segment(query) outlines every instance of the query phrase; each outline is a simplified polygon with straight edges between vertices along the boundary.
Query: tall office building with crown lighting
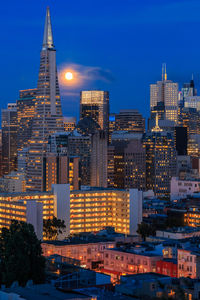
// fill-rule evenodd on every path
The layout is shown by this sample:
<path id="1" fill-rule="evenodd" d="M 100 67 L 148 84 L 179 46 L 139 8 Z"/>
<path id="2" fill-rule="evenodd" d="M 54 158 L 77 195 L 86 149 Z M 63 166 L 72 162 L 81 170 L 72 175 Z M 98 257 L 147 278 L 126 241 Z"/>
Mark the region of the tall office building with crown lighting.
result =
<path id="1" fill-rule="evenodd" d="M 99 124 L 101 130 L 105 130 L 108 131 L 109 123 L 109 92 L 105 91 L 95 90 L 93 91 L 82 91 L 81 93 L 80 106 L 80 119 L 82 119 L 85 117 L 90 117 Z"/>
<path id="2" fill-rule="evenodd" d="M 163 111 L 164 115 L 164 118 L 167 120 L 174 121 L 176 124 L 178 121 L 178 89 L 179 91 L 178 83 L 175 83 L 170 80 L 167 80 L 166 65 L 167 64 L 163 64 L 162 71 L 162 81 L 159 81 L 155 84 L 151 84 L 150 87 L 150 106 L 154 116 L 158 113 L 160 117 L 160 110 L 165 110 Z M 153 117 L 151 113 L 151 118 Z"/>
<path id="3" fill-rule="evenodd" d="M 36 115 L 33 121 L 32 136 L 28 155 L 27 174 L 27 189 L 41 191 L 43 190 L 43 158 L 45 157 L 48 139 L 50 135 L 56 132 L 64 130 L 59 88 L 56 64 L 56 52 L 53 40 L 49 7 L 48 9 L 47 7 L 44 33 L 43 44 L 40 57 L 40 66 L 35 105 L 36 111 Z"/>

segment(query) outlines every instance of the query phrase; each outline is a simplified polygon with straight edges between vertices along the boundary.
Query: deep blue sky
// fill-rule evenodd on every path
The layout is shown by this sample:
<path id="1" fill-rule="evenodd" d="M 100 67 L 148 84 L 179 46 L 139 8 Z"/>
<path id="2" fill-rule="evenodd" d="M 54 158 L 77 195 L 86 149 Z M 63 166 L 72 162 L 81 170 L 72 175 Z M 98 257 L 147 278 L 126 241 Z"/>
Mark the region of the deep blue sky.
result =
<path id="1" fill-rule="evenodd" d="M 110 91 L 111 112 L 116 112 L 120 109 L 132 108 L 139 109 L 147 118 L 149 111 L 149 84 L 161 79 L 161 66 L 163 62 L 167 63 L 168 78 L 181 83 L 189 81 L 193 72 L 198 89 L 200 84 L 200 0 L 194 0 L 136 0 L 39 0 L 8 0 L 1 3 L 0 16 L 0 54 L 1 64 L 0 80 L 1 84 L 0 101 L 0 106 L 5 107 L 7 103 L 17 100 L 19 89 L 36 87 L 39 64 L 39 55 L 41 47 L 46 6 L 50 6 L 54 40 L 57 51 L 57 60 L 58 70 L 62 69 L 63 65 L 78 65 L 81 70 L 93 69 L 93 78 L 85 82 L 83 86 L 70 90 L 61 89 L 63 111 L 65 115 L 78 115 L 79 107 L 79 90 L 99 88 Z"/>

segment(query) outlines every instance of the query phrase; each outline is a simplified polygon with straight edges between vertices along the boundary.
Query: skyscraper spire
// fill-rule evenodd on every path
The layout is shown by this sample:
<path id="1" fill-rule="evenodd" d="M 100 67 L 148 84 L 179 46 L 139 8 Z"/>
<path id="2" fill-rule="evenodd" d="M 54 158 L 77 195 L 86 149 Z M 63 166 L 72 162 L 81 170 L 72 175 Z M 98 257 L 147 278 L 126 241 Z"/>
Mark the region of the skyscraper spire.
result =
<path id="1" fill-rule="evenodd" d="M 162 81 L 166 81 L 167 79 L 166 65 L 166 63 L 163 63 L 162 66 Z"/>
<path id="2" fill-rule="evenodd" d="M 54 48 L 53 39 L 52 30 L 50 14 L 50 10 L 48 6 L 46 12 L 45 24 L 43 40 L 43 50 L 48 49 Z"/>
<path id="3" fill-rule="evenodd" d="M 158 122 L 159 118 L 158 119 L 158 114 L 157 112 L 155 121 L 156 123 L 154 129 L 153 127 L 151 131 L 154 132 L 159 132 L 163 131 L 159 126 Z"/>

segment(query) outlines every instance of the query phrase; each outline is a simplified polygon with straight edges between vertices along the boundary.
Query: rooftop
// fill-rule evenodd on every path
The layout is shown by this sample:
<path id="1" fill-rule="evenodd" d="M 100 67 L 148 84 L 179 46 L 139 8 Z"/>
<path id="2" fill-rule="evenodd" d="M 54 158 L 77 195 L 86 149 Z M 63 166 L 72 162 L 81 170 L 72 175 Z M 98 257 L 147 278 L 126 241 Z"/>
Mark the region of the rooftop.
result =
<path id="1" fill-rule="evenodd" d="M 166 275 L 150 272 L 149 273 L 145 273 L 133 274 L 122 276 L 122 281 L 124 277 L 124 279 L 144 280 L 150 280 L 157 279 L 155 280 L 162 278 L 169 278 L 171 277 Z"/>
<path id="2" fill-rule="evenodd" d="M 111 237 L 102 236 L 94 235 L 88 235 L 84 236 L 78 237 L 73 237 L 69 239 L 60 241 L 44 241 L 43 244 L 48 244 L 56 246 L 76 245 L 81 244 L 87 244 L 108 242 L 112 242 L 115 240 Z"/>
<path id="3" fill-rule="evenodd" d="M 160 230 L 158 231 L 173 233 L 189 233 L 200 232 L 200 228 L 196 227 L 198 228 L 193 227 L 186 226 L 182 227 L 175 227 L 164 230 Z"/>
<path id="4" fill-rule="evenodd" d="M 82 293 L 68 292 L 63 292 L 55 288 L 49 284 L 42 284 L 38 285 L 33 285 L 29 287 L 16 287 L 6 288 L 3 292 L 1 289 L 0 294 L 0 299 L 1 297 L 1 293 L 14 293 L 27 300 L 36 300 L 34 299 L 41 300 L 53 300 L 58 299 L 56 300 L 76 299 L 88 299 L 88 297 L 81 294 Z"/>
<path id="5" fill-rule="evenodd" d="M 138 250 L 135 246 L 134 248 L 130 249 L 132 248 L 112 248 L 107 250 L 113 251 L 127 253 L 138 255 L 150 257 L 156 257 L 161 256 L 162 258 L 162 254 L 157 251 L 154 249 L 150 249 L 150 247 L 145 249 L 146 248 L 141 248 L 141 250 L 138 246 Z"/>

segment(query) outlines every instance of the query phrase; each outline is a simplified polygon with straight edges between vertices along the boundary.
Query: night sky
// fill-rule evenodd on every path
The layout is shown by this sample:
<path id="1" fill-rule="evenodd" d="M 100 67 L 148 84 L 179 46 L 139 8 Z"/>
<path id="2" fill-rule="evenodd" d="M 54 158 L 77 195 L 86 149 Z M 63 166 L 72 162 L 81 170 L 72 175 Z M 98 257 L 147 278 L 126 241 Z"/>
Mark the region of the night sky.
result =
<path id="1" fill-rule="evenodd" d="M 42 42 L 46 5 L 50 6 L 54 40 L 57 51 L 57 64 L 59 73 L 65 68 L 75 68 L 84 79 L 79 86 L 61 86 L 61 91 L 63 114 L 67 116 L 79 116 L 79 92 L 83 89 L 104 89 L 110 91 L 110 102 L 111 112 L 117 112 L 121 109 L 139 109 L 144 116 L 148 118 L 149 110 L 149 84 L 161 79 L 161 64 L 166 61 L 168 78 L 181 84 L 190 80 L 193 72 L 197 88 L 200 90 L 200 0 L 177 1 L 161 0 L 137 0 L 48 0 L 9 0 L 1 1 L 0 18 L 0 54 L 1 64 L 0 80 L 1 84 L 0 105 L 3 109 L 8 103 L 15 101 L 18 97 L 19 90 L 36 87 L 39 65 L 39 58 Z"/>

